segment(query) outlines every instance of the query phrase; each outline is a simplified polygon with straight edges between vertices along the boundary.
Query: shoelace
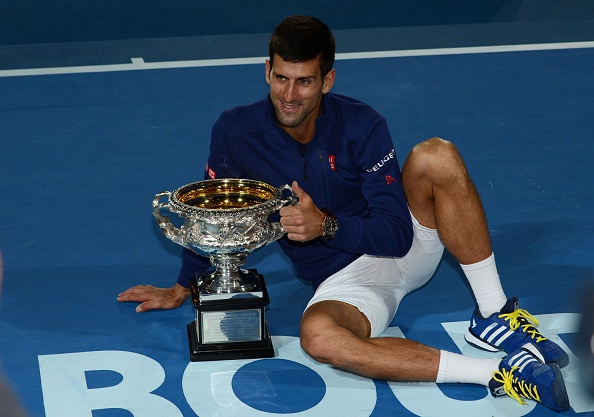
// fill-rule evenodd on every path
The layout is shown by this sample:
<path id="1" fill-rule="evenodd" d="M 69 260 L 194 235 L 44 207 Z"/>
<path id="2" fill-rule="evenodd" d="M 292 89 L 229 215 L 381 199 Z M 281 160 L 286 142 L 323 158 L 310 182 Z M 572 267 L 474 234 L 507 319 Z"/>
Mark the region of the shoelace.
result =
<path id="1" fill-rule="evenodd" d="M 539 321 L 527 311 L 523 309 L 518 309 L 510 313 L 500 314 L 498 317 L 510 322 L 509 323 L 510 329 L 514 331 L 520 327 L 522 328 L 522 332 L 528 333 L 530 335 L 531 339 L 535 339 L 536 343 L 547 340 L 547 338 L 541 335 L 538 331 L 534 326 L 538 325 Z"/>
<path id="2" fill-rule="evenodd" d="M 514 371 L 519 367 L 513 367 L 508 371 L 503 369 L 493 372 L 492 376 L 495 381 L 502 383 L 505 391 L 509 396 L 521 404 L 527 404 L 521 397 L 532 399 L 540 402 L 540 398 L 536 386 L 525 382 L 514 375 Z"/>

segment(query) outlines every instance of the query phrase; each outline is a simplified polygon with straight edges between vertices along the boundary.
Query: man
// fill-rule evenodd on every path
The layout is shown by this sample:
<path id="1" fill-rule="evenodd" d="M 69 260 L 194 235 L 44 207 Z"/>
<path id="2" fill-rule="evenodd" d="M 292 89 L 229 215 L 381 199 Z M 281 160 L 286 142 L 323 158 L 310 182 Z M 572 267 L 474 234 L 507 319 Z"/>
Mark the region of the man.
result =
<path id="1" fill-rule="evenodd" d="M 280 23 L 271 36 L 265 76 L 271 90 L 268 99 L 224 112 L 212 129 L 211 151 L 204 178 L 238 177 L 259 180 L 278 186 L 290 182 L 300 200 L 298 205 L 281 208 L 279 215 L 287 235 L 278 241 L 302 278 L 312 281 L 315 292 L 302 317 L 300 332 L 302 348 L 316 360 L 366 377 L 396 381 L 425 381 L 485 384 L 494 396 L 509 395 L 523 403 L 522 397 L 536 400 L 554 410 L 568 410 L 569 402 L 559 367 L 568 364 L 567 354 L 535 329 L 536 320 L 526 311 L 518 308 L 517 298 L 508 300 L 502 290 L 492 251 L 487 224 L 479 196 L 454 145 L 436 137 L 417 145 L 408 156 L 401 173 L 385 119 L 364 103 L 329 93 L 335 81 L 333 35 L 326 25 L 313 17 L 293 16 Z M 432 348 L 408 339 L 378 337 L 389 325 L 403 296 L 429 281 L 438 264 L 445 246 L 460 263 L 478 303 L 465 339 L 474 346 L 491 351 L 505 350 L 509 355 L 502 360 L 474 358 Z M 185 249 L 178 283 L 169 290 L 140 285 L 120 294 L 119 300 L 141 302 L 136 311 L 178 307 L 188 296 L 189 279 L 208 268 L 209 261 Z"/>

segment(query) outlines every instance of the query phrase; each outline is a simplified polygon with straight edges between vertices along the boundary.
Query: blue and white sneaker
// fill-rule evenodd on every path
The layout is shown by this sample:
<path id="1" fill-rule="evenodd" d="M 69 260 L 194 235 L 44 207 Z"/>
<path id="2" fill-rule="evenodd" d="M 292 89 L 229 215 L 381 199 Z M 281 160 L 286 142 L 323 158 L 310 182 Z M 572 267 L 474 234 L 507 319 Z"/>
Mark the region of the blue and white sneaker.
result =
<path id="1" fill-rule="evenodd" d="M 538 320 L 524 309 L 519 309 L 518 298 L 510 298 L 499 313 L 494 314 L 487 318 L 483 318 L 477 307 L 471 318 L 471 324 L 465 335 L 465 340 L 471 345 L 480 349 L 494 352 L 503 350 L 508 354 L 522 348 L 527 349 L 543 363 L 549 364 L 554 363 L 561 367 L 566 366 L 569 362 L 569 358 L 566 352 L 558 345 L 540 334 L 536 328 Z"/>
<path id="2" fill-rule="evenodd" d="M 537 360 L 530 352 L 522 349 L 510 354 L 500 362 L 499 369 L 493 372 L 492 378 L 489 383 L 489 389 L 493 397 L 510 396 L 521 404 L 526 404 L 523 398 L 534 400 L 554 411 L 567 411 L 570 407 L 565 384 L 559 367 L 555 364 L 546 365 Z"/>

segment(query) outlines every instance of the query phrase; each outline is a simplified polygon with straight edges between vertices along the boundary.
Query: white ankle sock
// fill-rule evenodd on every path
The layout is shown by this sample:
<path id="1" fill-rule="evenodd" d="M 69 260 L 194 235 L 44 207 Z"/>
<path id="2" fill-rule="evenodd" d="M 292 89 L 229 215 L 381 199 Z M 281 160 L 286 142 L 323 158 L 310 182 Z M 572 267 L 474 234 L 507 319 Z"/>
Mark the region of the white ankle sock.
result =
<path id="1" fill-rule="evenodd" d="M 488 317 L 494 313 L 499 312 L 506 302 L 507 298 L 503 291 L 495 263 L 493 252 L 490 257 L 482 261 L 468 265 L 461 265 L 463 271 L 471 287 L 478 305 L 479 311 L 484 318 Z"/>
<path id="2" fill-rule="evenodd" d="M 502 358 L 478 358 L 466 356 L 442 350 L 440 353 L 440 361 L 436 383 L 468 383 L 488 386 L 489 382 L 492 378 L 493 371 L 497 370 Z"/>

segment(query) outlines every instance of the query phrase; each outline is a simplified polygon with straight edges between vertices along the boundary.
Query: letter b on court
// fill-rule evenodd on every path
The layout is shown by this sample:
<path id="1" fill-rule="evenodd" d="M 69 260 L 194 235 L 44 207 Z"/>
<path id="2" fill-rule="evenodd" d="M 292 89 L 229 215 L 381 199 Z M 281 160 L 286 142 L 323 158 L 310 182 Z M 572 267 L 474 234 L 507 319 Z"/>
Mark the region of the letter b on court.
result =
<path id="1" fill-rule="evenodd" d="M 150 393 L 161 385 L 165 378 L 165 371 L 159 363 L 152 359 L 136 353 L 121 351 L 101 351 L 99 352 L 85 352 L 39 356 L 39 366 L 46 417 L 92 417 L 92 410 L 115 408 L 128 410 L 134 417 L 153 417 L 157 415 L 171 417 L 183 417 L 179 409 L 171 402 L 157 395 Z M 88 388 L 86 373 L 93 371 L 111 371 L 121 375 L 121 382 L 111 386 L 94 388 Z"/>

